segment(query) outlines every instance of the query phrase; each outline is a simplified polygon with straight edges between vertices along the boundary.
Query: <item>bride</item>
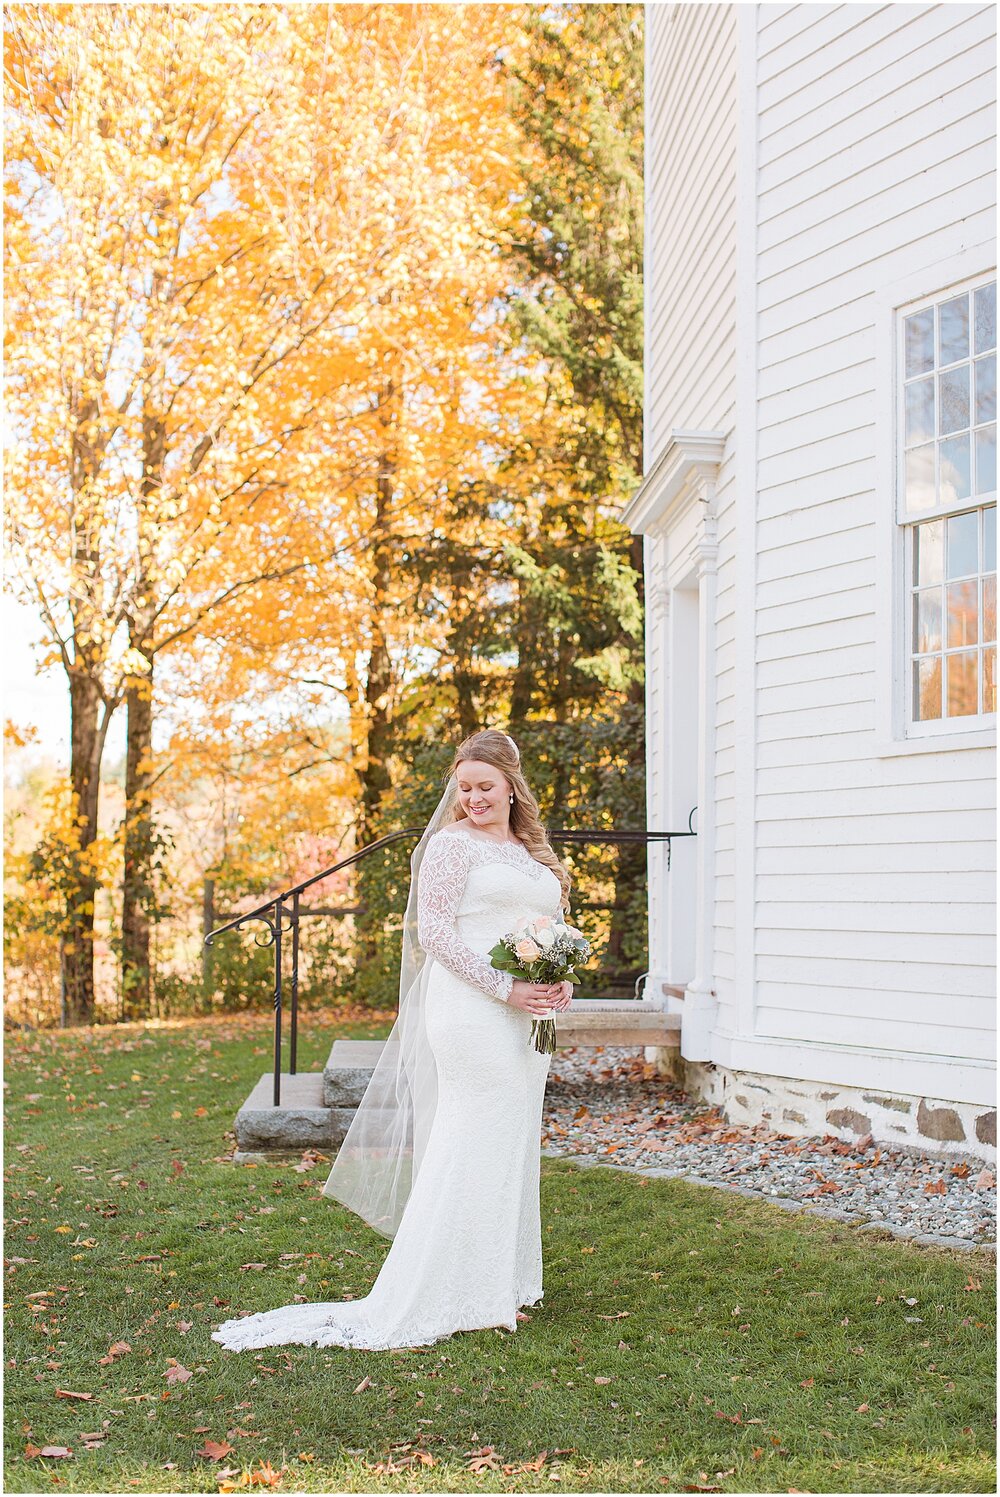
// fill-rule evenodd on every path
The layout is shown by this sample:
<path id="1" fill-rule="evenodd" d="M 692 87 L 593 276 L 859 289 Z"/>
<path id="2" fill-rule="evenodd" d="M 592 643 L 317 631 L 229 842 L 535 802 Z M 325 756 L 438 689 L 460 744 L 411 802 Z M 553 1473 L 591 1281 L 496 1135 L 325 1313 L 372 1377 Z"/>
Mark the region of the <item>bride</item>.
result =
<path id="1" fill-rule="evenodd" d="M 491 728 L 472 734 L 456 750 L 443 795 L 411 858 L 411 882 L 404 923 L 399 1014 L 322 1191 L 347 1206 L 393 1242 L 369 1294 L 356 1300 L 295 1304 L 226 1320 L 211 1335 L 230 1351 L 294 1343 L 372 1349 L 427 1345 L 463 1331 L 502 1326 L 515 1332 L 521 1307 L 538 1303 L 543 1295 L 539 1184 L 541 1110 L 551 1056 L 533 1048 L 532 1020 L 569 1007 L 572 984 L 530 984 L 493 968 L 487 953 L 520 922 L 568 910 L 570 879 L 549 844 L 512 737 Z"/>

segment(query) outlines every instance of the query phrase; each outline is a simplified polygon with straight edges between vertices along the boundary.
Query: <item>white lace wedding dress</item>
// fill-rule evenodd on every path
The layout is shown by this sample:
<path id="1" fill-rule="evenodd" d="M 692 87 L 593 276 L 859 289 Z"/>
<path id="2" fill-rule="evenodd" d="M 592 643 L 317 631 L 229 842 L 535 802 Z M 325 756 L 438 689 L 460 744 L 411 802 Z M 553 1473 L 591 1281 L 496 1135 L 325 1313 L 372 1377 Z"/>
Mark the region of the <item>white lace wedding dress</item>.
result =
<path id="1" fill-rule="evenodd" d="M 227 1320 L 211 1335 L 227 1349 L 239 1350 L 291 1343 L 373 1349 L 430 1344 L 459 1331 L 501 1326 L 515 1332 L 517 1309 L 537 1303 L 543 1295 L 539 1183 L 541 1111 L 551 1056 L 537 1052 L 531 1039 L 532 1016 L 505 1003 L 513 978 L 492 968 L 487 952 L 522 918 L 559 914 L 560 881 L 519 843 L 501 843 L 486 834 L 456 825 L 440 828 L 427 843 L 418 883 L 418 935 L 430 962 L 426 1002 L 427 1034 L 438 1068 L 438 1101 L 423 1160 L 394 1238 L 369 1295 L 352 1301 L 302 1303 Z"/>

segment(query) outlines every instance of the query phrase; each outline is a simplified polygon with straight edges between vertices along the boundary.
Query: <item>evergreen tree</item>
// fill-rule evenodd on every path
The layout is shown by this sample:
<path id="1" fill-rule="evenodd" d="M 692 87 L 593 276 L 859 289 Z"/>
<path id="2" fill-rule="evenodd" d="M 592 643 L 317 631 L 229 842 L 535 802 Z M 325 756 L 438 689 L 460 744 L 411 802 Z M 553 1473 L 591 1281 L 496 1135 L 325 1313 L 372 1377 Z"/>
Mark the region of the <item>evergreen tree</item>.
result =
<path id="1" fill-rule="evenodd" d="M 574 718 L 584 734 L 599 704 L 618 701 L 624 798 L 618 825 L 645 826 L 642 539 L 630 535 L 615 517 L 642 475 L 643 223 L 643 112 L 644 62 L 642 5 L 569 4 L 554 12 L 529 6 L 518 43 L 496 61 L 508 77 L 510 105 L 524 144 L 519 164 L 524 190 L 520 219 L 506 248 L 523 282 L 511 299 L 512 314 L 526 341 L 548 362 L 560 412 L 558 453 L 547 454 L 545 508 L 537 530 L 507 551 L 519 590 L 518 640 L 523 642 L 513 688 L 512 719 L 516 724 L 548 707 L 559 726 Z M 619 852 L 610 950 L 618 956 L 644 896 L 645 849 L 640 845 Z M 569 788 L 562 773 L 553 788 L 557 803 L 567 804 Z M 593 743 L 593 763 L 599 763 L 607 745 Z"/>

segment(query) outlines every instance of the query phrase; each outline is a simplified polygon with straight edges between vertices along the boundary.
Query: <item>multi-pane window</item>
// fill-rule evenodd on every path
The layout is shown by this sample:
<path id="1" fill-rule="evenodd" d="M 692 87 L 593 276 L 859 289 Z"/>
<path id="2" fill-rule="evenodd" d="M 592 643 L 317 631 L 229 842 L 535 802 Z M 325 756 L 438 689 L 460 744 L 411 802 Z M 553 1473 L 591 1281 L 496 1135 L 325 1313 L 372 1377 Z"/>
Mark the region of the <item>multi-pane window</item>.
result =
<path id="1" fill-rule="evenodd" d="M 912 307 L 900 315 L 901 398 L 897 520 L 905 527 L 909 594 L 910 722 L 927 724 L 982 717 L 996 710 L 996 284 L 995 277 Z"/>

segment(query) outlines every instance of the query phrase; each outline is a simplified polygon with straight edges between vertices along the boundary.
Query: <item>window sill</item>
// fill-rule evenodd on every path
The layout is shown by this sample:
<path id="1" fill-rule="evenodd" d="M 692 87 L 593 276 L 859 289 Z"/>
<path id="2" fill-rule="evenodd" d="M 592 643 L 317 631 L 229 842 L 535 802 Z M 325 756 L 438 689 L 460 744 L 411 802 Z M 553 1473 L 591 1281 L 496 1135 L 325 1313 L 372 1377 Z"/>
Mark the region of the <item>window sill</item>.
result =
<path id="1" fill-rule="evenodd" d="M 946 733 L 915 736 L 911 738 L 878 741 L 875 746 L 875 757 L 884 758 L 906 754 L 996 748 L 996 727 L 992 726 Z"/>

